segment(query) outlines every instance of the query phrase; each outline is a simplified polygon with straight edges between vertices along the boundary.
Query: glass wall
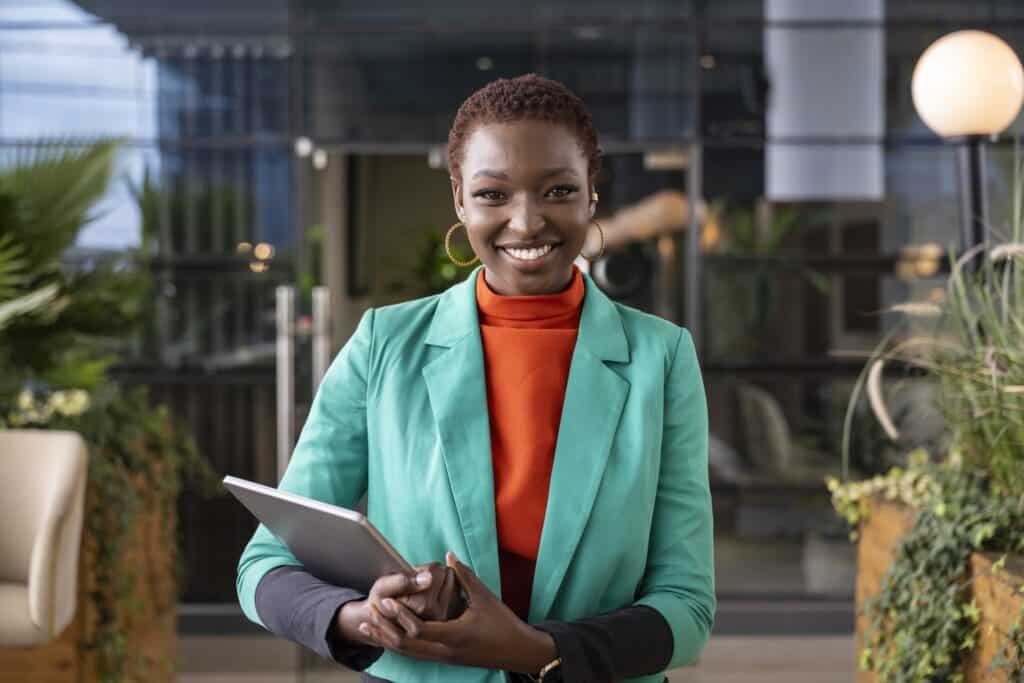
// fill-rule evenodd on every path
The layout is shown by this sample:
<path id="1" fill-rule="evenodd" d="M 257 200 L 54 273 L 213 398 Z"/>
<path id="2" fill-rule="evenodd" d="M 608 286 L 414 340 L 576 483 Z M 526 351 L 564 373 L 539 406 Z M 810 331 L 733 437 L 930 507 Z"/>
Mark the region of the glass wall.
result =
<path id="1" fill-rule="evenodd" d="M 200 6 L 180 12 L 160 3 L 77 3 L 57 0 L 4 3 L 0 9 L 0 143 L 7 160 L 35 144 L 59 142 L 79 146 L 101 137 L 122 138 L 119 166 L 106 199 L 68 258 L 87 258 L 151 244 L 145 257 L 158 283 L 152 302 L 154 323 L 132 356 L 124 358 L 114 374 L 127 381 L 149 385 L 154 400 L 168 403 L 188 424 L 218 472 L 266 480 L 274 477 L 273 291 L 276 284 L 295 280 L 290 93 L 290 39 L 280 33 L 281 16 L 235 40 L 201 41 L 207 10 Z M 240 539 L 252 532 L 251 517 L 228 498 L 203 500 L 188 490 L 180 508 L 187 572 L 186 601 L 229 602 Z M 255 15 L 241 7 L 215 19 L 227 28 Z"/>
<path id="2" fill-rule="evenodd" d="M 619 240 L 591 275 L 615 299 L 691 327 L 697 334 L 711 413 L 711 472 L 715 499 L 720 596 L 851 598 L 852 552 L 831 513 L 822 477 L 839 470 L 843 415 L 863 354 L 897 321 L 886 308 L 903 301 L 934 301 L 942 296 L 940 252 L 957 239 L 959 202 L 954 151 L 925 129 L 910 100 L 910 79 L 916 59 L 935 38 L 960 28 L 986 28 L 1024 50 L 1024 8 L 1011 1 L 776 2 L 765 0 L 498 3 L 330 2 L 315 0 L 218 3 L 111 0 L 29 0 L 0 5 L 0 144 L 5 155 L 43 139 L 80 143 L 96 136 L 124 137 L 119 178 L 77 251 L 134 249 L 152 235 L 158 328 L 117 370 L 123 379 L 148 384 L 189 423 L 218 472 L 274 482 L 273 289 L 280 283 L 298 283 L 305 294 L 332 262 L 331 244 L 345 244 L 347 277 L 333 295 L 359 308 L 406 298 L 414 288 L 405 279 L 430 234 L 453 223 L 442 151 L 455 108 L 470 92 L 494 78 L 532 71 L 563 81 L 584 98 L 595 117 L 605 154 L 599 215 Z M 189 492 L 182 503 L 188 603 L 233 603 L 234 562 L 253 524 L 230 499 L 203 500 Z M 853 424 L 851 467 L 869 475 L 909 444 L 887 444 L 862 406 Z M 1012 150 L 1008 136 L 992 145 L 987 169 L 994 227 L 1004 223 Z M 901 377 L 890 388 L 893 403 L 924 440 L 932 427 L 920 385 Z M 403 178 L 403 201 L 396 203 L 396 178 Z"/>

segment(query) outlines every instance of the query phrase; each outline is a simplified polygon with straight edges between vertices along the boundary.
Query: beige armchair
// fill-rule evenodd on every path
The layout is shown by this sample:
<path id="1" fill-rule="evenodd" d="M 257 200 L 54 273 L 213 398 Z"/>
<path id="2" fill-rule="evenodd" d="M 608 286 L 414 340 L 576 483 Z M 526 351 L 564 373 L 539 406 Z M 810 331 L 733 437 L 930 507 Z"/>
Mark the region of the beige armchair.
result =
<path id="1" fill-rule="evenodd" d="M 40 645 L 54 638 L 69 625 L 76 611 L 79 555 L 82 533 L 87 467 L 87 445 L 77 433 L 43 430 L 0 430 L 0 592 L 0 647 L 24 647 Z"/>

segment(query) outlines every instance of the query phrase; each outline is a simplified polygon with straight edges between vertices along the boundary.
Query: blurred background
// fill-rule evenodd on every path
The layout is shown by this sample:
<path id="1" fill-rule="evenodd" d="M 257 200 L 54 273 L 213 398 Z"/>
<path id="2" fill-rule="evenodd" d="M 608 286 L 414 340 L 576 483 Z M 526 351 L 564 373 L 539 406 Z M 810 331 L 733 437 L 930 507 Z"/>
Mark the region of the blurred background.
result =
<path id="1" fill-rule="evenodd" d="M 441 291 L 468 272 L 448 264 L 440 244 L 453 216 L 444 144 L 456 108 L 468 94 L 492 79 L 534 72 L 562 81 L 583 98 L 594 116 L 604 153 L 599 212 L 611 248 L 589 272 L 612 298 L 689 327 L 697 343 L 709 399 L 719 612 L 717 637 L 838 637 L 838 658 L 851 674 L 855 553 L 844 524 L 832 513 L 823 477 L 841 472 L 840 445 L 846 406 L 864 359 L 895 321 L 882 310 L 901 301 L 942 302 L 944 253 L 961 234 L 956 151 L 921 122 L 911 98 L 911 74 L 924 48 L 954 29 L 979 28 L 997 34 L 1018 52 L 1024 47 L 1024 3 L 1011 0 L 688 0 L 465 2 L 278 0 L 3 0 L 0 4 L 0 152 L 8 157 L 43 141 L 85 146 L 100 137 L 121 137 L 114 180 L 65 259 L 79 263 L 138 249 L 155 285 L 145 299 L 149 322 L 111 370 L 121 383 L 144 386 L 186 424 L 214 471 L 276 484 L 283 448 L 301 427 L 323 356 L 341 348 L 364 309 Z M 255 526 L 249 514 L 230 497 L 203 495 L 186 484 L 178 505 L 183 579 L 178 616 L 181 671 L 200 673 L 213 657 L 201 643 L 241 643 L 236 665 L 249 672 L 274 667 L 313 677 L 319 665 L 262 637 L 237 608 L 234 583 L 237 557 Z M 849 467 L 860 476 L 884 471 L 900 454 L 861 406 L 853 417 Z M 1013 162 L 1012 135 L 988 142 L 984 174 L 995 230 L 1004 223 Z M 926 441 L 937 424 L 912 378 L 893 388 L 894 413 L 908 440 Z M 277 410 L 282 395 L 295 409 Z"/>

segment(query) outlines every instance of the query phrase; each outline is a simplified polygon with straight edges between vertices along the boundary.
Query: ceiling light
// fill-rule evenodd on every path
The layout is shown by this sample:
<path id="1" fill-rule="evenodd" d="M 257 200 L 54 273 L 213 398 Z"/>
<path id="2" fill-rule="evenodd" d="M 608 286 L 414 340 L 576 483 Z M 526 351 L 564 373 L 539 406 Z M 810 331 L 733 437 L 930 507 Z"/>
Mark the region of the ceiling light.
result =
<path id="1" fill-rule="evenodd" d="M 295 139 L 294 150 L 296 156 L 302 158 L 308 157 L 313 151 L 314 145 L 311 139 L 305 136 L 301 136 Z"/>

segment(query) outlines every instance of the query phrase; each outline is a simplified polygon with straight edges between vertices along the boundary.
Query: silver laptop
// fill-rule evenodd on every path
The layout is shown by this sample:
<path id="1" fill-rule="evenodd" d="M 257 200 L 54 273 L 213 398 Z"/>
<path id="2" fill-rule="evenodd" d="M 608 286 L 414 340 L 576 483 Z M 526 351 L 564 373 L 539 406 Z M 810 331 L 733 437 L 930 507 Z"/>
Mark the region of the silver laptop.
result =
<path id="1" fill-rule="evenodd" d="M 415 571 L 361 513 L 228 475 L 223 481 L 226 488 L 261 522 L 281 540 L 310 573 L 322 580 L 337 586 L 350 587 L 368 593 L 374 582 L 383 575 L 397 573 L 413 576 Z"/>

